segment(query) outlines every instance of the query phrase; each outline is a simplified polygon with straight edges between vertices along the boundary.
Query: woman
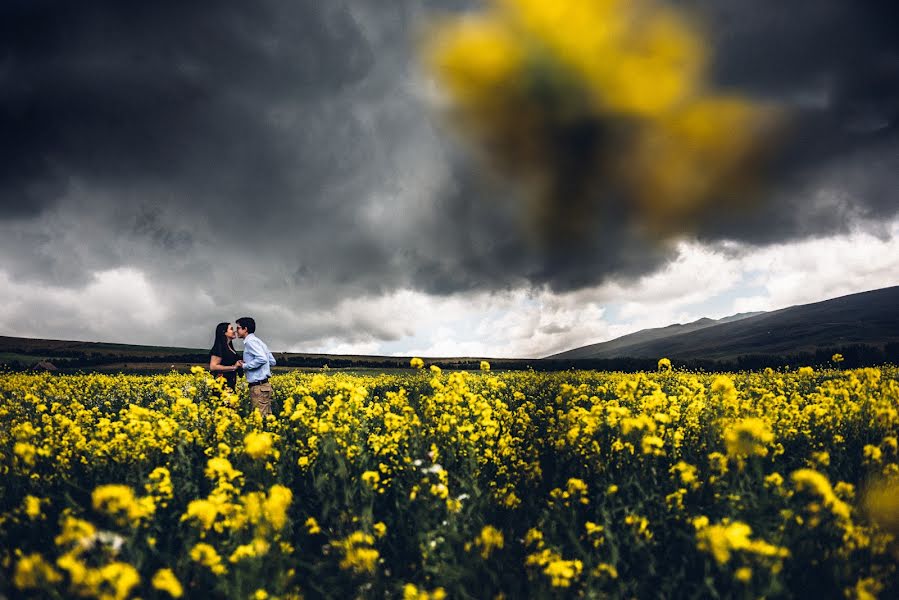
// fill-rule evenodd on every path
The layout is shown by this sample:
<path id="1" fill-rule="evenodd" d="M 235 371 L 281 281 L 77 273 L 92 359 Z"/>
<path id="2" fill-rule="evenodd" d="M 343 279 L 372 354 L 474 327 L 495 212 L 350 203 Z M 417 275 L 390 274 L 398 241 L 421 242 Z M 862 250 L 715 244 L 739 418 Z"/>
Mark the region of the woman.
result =
<path id="1" fill-rule="evenodd" d="M 237 336 L 233 327 L 229 322 L 218 323 L 215 332 L 215 341 L 210 353 L 210 360 L 209 369 L 213 376 L 222 376 L 233 391 L 236 389 L 236 382 L 241 363 L 237 354 L 233 347 L 232 340 Z"/>

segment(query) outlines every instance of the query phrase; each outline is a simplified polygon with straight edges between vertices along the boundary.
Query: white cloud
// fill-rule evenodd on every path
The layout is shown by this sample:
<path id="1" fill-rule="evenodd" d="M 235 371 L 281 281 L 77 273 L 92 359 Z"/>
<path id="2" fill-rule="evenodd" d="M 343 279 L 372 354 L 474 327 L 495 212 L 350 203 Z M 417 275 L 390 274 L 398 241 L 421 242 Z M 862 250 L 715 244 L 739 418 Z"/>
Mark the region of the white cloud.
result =
<path id="1" fill-rule="evenodd" d="M 502 294 L 471 294 L 437 298 L 407 290 L 372 299 L 360 298 L 338 303 L 335 313 L 345 319 L 362 319 L 395 326 L 391 329 L 401 337 L 392 343 L 392 354 L 438 356 L 536 357 L 607 340 L 643 329 L 688 322 L 704 317 L 719 318 L 740 312 L 774 309 L 899 284 L 899 222 L 884 239 L 863 232 L 754 249 L 730 244 L 712 248 L 694 243 L 679 244 L 676 257 L 662 271 L 628 282 L 610 282 L 597 287 L 566 293 L 519 290 Z M 352 345 L 328 343 L 323 350 L 380 353 L 377 340 L 365 340 Z"/>
<path id="2" fill-rule="evenodd" d="M 5 307 L 2 326 L 11 335 L 30 337 L 55 337 L 74 336 L 78 339 L 105 341 L 117 337 L 123 330 L 137 333 L 133 343 L 145 343 L 140 338 L 163 327 L 168 314 L 165 299 L 159 296 L 141 272 L 127 268 L 97 272 L 84 287 L 72 288 L 33 284 L 23 284 L 10 280 L 6 273 L 0 273 L 3 284 L 0 299 Z"/>
<path id="3" fill-rule="evenodd" d="M 173 288 L 151 280 L 145 273 L 129 267 L 95 272 L 87 284 L 77 288 L 16 281 L 0 270 L 0 327 L 5 335 L 198 347 L 209 344 L 215 323 L 244 314 L 256 315 L 261 335 L 275 351 L 440 356 L 538 357 L 618 337 L 641 329 L 754 310 L 771 310 L 899 284 L 899 221 L 887 227 L 888 234 L 880 238 L 863 232 L 754 249 L 735 246 L 705 247 L 695 243 L 682 243 L 672 261 L 662 271 L 631 281 L 616 281 L 568 293 L 522 289 L 499 293 L 476 293 L 435 296 L 407 289 L 372 297 L 338 298 L 329 306 L 287 306 L 276 303 L 246 303 L 237 298 L 224 306 L 198 289 Z"/>
<path id="4" fill-rule="evenodd" d="M 882 238 L 863 232 L 855 232 L 842 236 L 814 239 L 795 243 L 772 246 L 744 256 L 740 261 L 740 269 L 752 280 L 753 285 L 765 289 L 765 294 L 754 294 L 736 300 L 734 306 L 736 310 L 773 310 L 799 304 L 809 303 L 874 289 L 899 285 L 899 221 L 890 225 L 890 236 Z"/>

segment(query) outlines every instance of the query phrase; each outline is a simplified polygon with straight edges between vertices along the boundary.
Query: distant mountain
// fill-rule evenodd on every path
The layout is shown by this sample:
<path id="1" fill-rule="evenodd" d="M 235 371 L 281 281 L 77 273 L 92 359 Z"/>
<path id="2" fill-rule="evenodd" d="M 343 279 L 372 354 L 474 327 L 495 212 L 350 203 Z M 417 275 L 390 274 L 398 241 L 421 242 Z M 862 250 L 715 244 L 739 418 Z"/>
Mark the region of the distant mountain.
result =
<path id="1" fill-rule="evenodd" d="M 624 356 L 633 357 L 642 355 L 632 353 L 642 345 L 688 333 L 723 323 L 734 321 L 762 314 L 762 312 L 742 313 L 716 320 L 705 318 L 686 324 L 675 324 L 660 328 L 646 329 L 608 341 L 577 348 L 546 357 L 548 359 L 615 358 Z"/>
<path id="2" fill-rule="evenodd" d="M 550 359 L 574 359 L 655 358 L 664 357 L 687 360 L 733 360 L 742 355 L 783 355 L 814 352 L 824 348 L 844 347 L 859 344 L 882 348 L 887 344 L 899 343 L 899 285 L 898 286 L 762 313 L 744 313 L 718 320 L 702 319 L 691 323 L 641 331 L 609 341 L 582 347 L 546 357 Z"/>

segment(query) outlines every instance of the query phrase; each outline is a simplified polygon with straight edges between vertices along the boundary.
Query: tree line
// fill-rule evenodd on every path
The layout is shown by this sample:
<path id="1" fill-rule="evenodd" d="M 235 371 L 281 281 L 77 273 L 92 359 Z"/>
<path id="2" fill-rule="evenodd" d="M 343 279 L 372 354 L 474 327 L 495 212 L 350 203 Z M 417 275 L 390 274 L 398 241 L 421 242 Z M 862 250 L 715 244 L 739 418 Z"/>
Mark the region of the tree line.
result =
<path id="1" fill-rule="evenodd" d="M 786 354 L 747 354 L 725 359 L 681 359 L 669 356 L 675 368 L 700 371 L 727 371 L 758 370 L 766 368 L 794 368 L 802 366 L 839 366 L 843 368 L 856 368 L 886 364 L 899 364 L 899 342 L 880 346 L 857 344 L 816 349 L 815 351 Z M 48 359 L 56 369 L 67 372 L 85 370 L 112 365 L 155 365 L 196 364 L 206 366 L 209 359 L 207 353 L 182 353 L 146 355 L 60 351 Z M 575 359 L 488 359 L 493 370 L 519 370 L 556 371 L 572 369 L 631 372 L 656 370 L 658 358 L 619 357 L 615 358 Z M 350 357 L 277 353 L 278 367 L 317 369 L 409 369 L 409 357 Z M 435 363 L 443 370 L 479 370 L 482 358 L 460 359 L 425 360 L 426 367 Z M 6 370 L 21 371 L 34 369 L 35 361 L 8 360 L 0 363 Z M 34 356 L 46 356 L 45 352 L 32 350 L 18 353 Z M 842 355 L 843 360 L 837 364 L 831 359 L 836 354 Z"/>

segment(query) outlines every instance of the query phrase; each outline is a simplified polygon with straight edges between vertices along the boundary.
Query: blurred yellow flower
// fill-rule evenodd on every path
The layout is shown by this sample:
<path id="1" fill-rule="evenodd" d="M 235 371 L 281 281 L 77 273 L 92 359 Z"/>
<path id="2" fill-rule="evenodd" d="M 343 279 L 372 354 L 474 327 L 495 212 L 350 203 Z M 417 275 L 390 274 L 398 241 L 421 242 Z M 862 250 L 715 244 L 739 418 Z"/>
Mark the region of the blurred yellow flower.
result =
<path id="1" fill-rule="evenodd" d="M 562 236 L 571 231 L 589 233 L 577 225 L 590 218 L 592 204 L 613 199 L 631 206 L 640 227 L 667 232 L 676 231 L 710 204 L 735 196 L 751 181 L 756 162 L 768 143 L 770 124 L 774 122 L 772 109 L 744 97 L 713 94 L 707 82 L 709 59 L 701 29 L 687 12 L 657 0 L 611 1 L 579 0 L 495 0 L 480 11 L 465 11 L 457 17 L 438 20 L 426 36 L 425 61 L 442 85 L 450 114 L 481 145 L 485 155 L 500 169 L 517 180 L 532 180 L 541 206 L 534 216 L 549 217 L 549 232 Z M 553 220 L 563 225 L 558 231 L 553 229 Z M 563 190 L 576 190 L 564 198 Z"/>
<path id="2" fill-rule="evenodd" d="M 314 535 L 320 533 L 321 529 L 318 523 L 314 517 L 310 517 L 305 521 L 305 525 L 309 534 Z"/>
<path id="3" fill-rule="evenodd" d="M 25 498 L 23 502 L 26 514 L 31 520 L 35 520 L 41 516 L 41 504 L 47 501 L 28 494 Z"/>
<path id="4" fill-rule="evenodd" d="M 874 481 L 864 494 L 864 506 L 873 521 L 885 530 L 899 537 L 899 478 Z"/>
<path id="5" fill-rule="evenodd" d="M 153 576 L 151 582 L 153 588 L 165 592 L 173 598 L 180 598 L 183 594 L 183 587 L 171 569 L 165 568 L 157 571 Z"/>
<path id="6" fill-rule="evenodd" d="M 33 553 L 22 557 L 17 561 L 13 578 L 13 582 L 16 587 L 21 590 L 40 588 L 44 583 L 53 584 L 61 581 L 62 577 L 53 567 L 44 560 L 41 554 L 37 553 Z"/>
<path id="7" fill-rule="evenodd" d="M 358 573 L 373 573 L 380 558 L 379 551 L 373 548 L 374 540 L 372 535 L 357 531 L 343 539 L 331 542 L 343 551 L 343 557 L 340 563 L 340 568 Z"/>
<path id="8" fill-rule="evenodd" d="M 192 560 L 210 569 L 213 574 L 220 575 L 226 573 L 227 569 L 223 563 L 220 556 L 214 547 L 206 543 L 198 543 L 191 548 L 189 555 Z"/>
<path id="9" fill-rule="evenodd" d="M 485 559 L 489 558 L 495 550 L 504 548 L 504 537 L 502 532 L 491 525 L 488 525 L 483 527 L 480 533 L 473 542 L 473 545 L 479 548 L 481 557 Z"/>
<path id="10" fill-rule="evenodd" d="M 750 538 L 752 530 L 748 524 L 739 521 L 731 522 L 724 522 L 714 525 L 709 525 L 707 520 L 703 523 L 697 523 L 697 534 L 698 548 L 703 551 L 710 552 L 719 564 L 727 563 L 734 552 L 744 552 L 768 557 L 785 558 L 790 555 L 787 549 L 770 544 L 762 540 L 754 540 Z"/>
<path id="11" fill-rule="evenodd" d="M 146 497 L 136 498 L 132 488 L 124 485 L 109 484 L 96 487 L 92 494 L 92 504 L 95 509 L 110 516 L 121 526 L 128 524 L 136 525 L 140 520 L 152 516 L 155 511 L 155 504 L 152 497 Z"/>
<path id="12" fill-rule="evenodd" d="M 767 423 L 758 418 L 750 417 L 737 422 L 727 427 L 724 432 L 724 439 L 728 456 L 736 458 L 744 458 L 750 456 L 766 456 L 768 452 L 767 446 L 773 442 L 774 437 Z"/>
<path id="13" fill-rule="evenodd" d="M 245 450 L 246 454 L 255 459 L 259 459 L 268 456 L 272 450 L 273 442 L 272 434 L 268 432 L 251 432 L 245 436 L 244 440 Z"/>
<path id="14" fill-rule="evenodd" d="M 403 600 L 444 600 L 447 596 L 445 590 L 439 587 L 429 592 L 426 590 L 418 587 L 414 584 L 410 583 L 406 583 L 403 587 Z"/>
<path id="15" fill-rule="evenodd" d="M 376 471 L 365 471 L 361 476 L 361 480 L 365 483 L 370 487 L 375 487 L 379 483 L 380 479 L 380 474 Z"/>
<path id="16" fill-rule="evenodd" d="M 378 538 L 382 538 L 386 535 L 387 531 L 387 527 L 385 523 L 381 522 L 378 522 L 373 525 L 374 536 Z"/>

